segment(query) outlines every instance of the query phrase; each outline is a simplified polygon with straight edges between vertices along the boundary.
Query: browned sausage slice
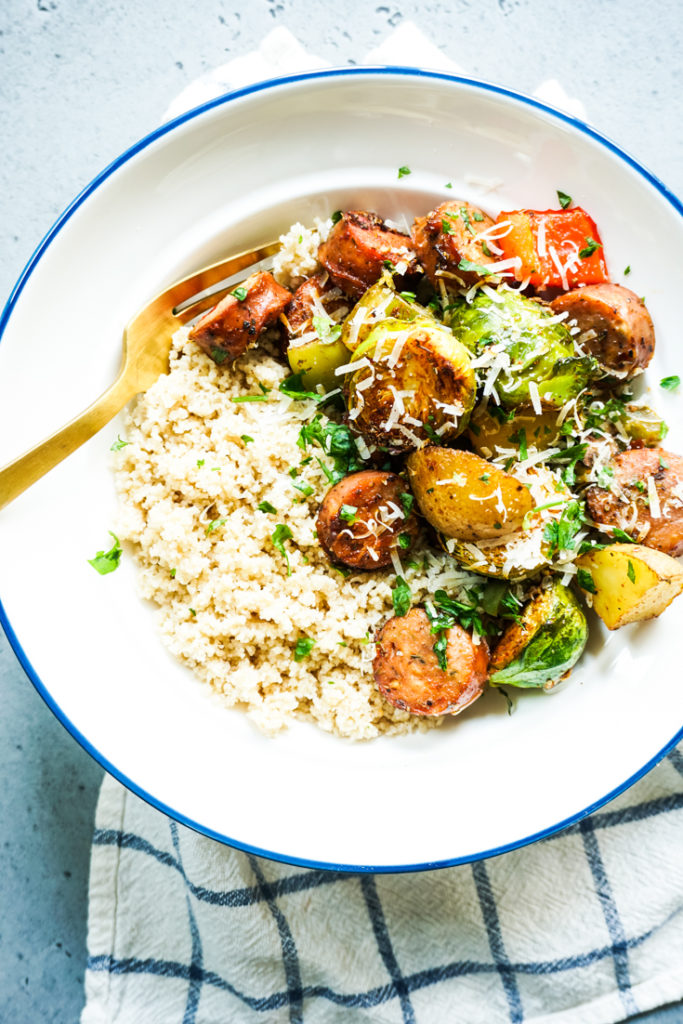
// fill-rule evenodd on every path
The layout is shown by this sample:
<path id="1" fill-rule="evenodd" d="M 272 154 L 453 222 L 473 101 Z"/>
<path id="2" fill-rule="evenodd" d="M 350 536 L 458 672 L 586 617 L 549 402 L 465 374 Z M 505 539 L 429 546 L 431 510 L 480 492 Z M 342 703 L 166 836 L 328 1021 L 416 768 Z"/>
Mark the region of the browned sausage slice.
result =
<path id="1" fill-rule="evenodd" d="M 304 281 L 294 293 L 284 315 L 290 339 L 298 337 L 312 329 L 312 318 L 317 315 L 326 315 L 337 322 L 350 311 L 349 301 L 332 281 L 326 271 L 324 271 Z"/>
<path id="2" fill-rule="evenodd" d="M 412 242 L 409 236 L 389 229 L 381 218 L 374 213 L 363 211 L 348 211 L 342 215 L 318 250 L 318 258 L 336 284 L 348 295 L 357 299 L 373 284 L 379 279 L 386 263 L 397 268 L 397 272 L 402 275 L 415 272 L 417 266 Z"/>
<path id="3" fill-rule="evenodd" d="M 446 670 L 441 668 L 433 648 L 436 637 L 432 632 L 429 618 L 422 608 L 413 608 L 404 617 L 392 617 L 383 627 L 376 637 L 376 653 L 373 663 L 375 681 L 383 697 L 394 706 L 416 715 L 435 716 L 446 714 L 458 714 L 481 695 L 488 673 L 489 649 L 482 637 L 476 645 L 469 633 L 456 624 L 447 631 Z"/>
<path id="4" fill-rule="evenodd" d="M 246 279 L 240 287 L 246 294 L 243 300 L 230 293 L 198 320 L 189 332 L 189 337 L 218 364 L 236 359 L 255 343 L 264 329 L 275 322 L 291 300 L 291 293 L 279 285 L 268 272 L 259 272 Z"/>
<path id="5" fill-rule="evenodd" d="M 555 298 L 550 304 L 556 313 L 569 312 L 569 318 L 575 320 L 581 332 L 578 339 L 582 347 L 591 354 L 607 369 L 631 377 L 637 369 L 646 367 L 653 356 L 655 345 L 655 336 L 653 324 L 647 308 L 633 291 L 618 284 L 605 283 L 586 286 L 570 291 Z"/>
<path id="6" fill-rule="evenodd" d="M 317 519 L 317 534 L 321 545 L 333 561 L 364 570 L 378 569 L 391 563 L 392 550 L 400 549 L 398 537 L 405 533 L 411 544 L 417 534 L 418 527 L 415 515 L 405 510 L 403 495 L 411 494 L 405 482 L 396 474 L 377 470 L 364 470 L 345 477 L 330 489 L 323 500 Z"/>
<path id="7" fill-rule="evenodd" d="M 471 285 L 482 279 L 483 275 L 475 270 L 464 270 L 459 266 L 462 260 L 481 266 L 501 258 L 486 252 L 487 242 L 477 237 L 494 223 L 493 219 L 476 207 L 463 200 L 455 200 L 443 203 L 424 217 L 415 219 L 412 230 L 412 236 L 419 259 L 430 280 L 436 287 L 441 276 L 456 278 L 461 285 Z"/>
<path id="8" fill-rule="evenodd" d="M 683 554 L 683 457 L 660 449 L 641 448 L 628 450 L 615 456 L 609 464 L 614 473 L 610 489 L 594 486 L 588 489 L 586 497 L 591 518 L 601 524 L 618 527 L 646 546 L 654 548 L 675 557 Z M 654 483 L 659 515 L 654 515 L 650 491 Z"/>

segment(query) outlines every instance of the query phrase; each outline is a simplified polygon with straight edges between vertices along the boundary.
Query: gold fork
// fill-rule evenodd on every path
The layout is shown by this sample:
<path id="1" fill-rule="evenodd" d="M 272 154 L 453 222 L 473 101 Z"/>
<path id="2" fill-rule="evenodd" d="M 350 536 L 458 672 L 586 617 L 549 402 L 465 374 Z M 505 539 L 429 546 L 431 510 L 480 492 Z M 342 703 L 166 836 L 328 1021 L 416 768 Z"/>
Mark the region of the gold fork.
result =
<path id="1" fill-rule="evenodd" d="M 264 270 L 269 265 L 262 262 L 271 258 L 281 247 L 277 241 L 238 254 L 227 260 L 210 265 L 176 283 L 157 296 L 129 321 L 123 332 L 123 349 L 121 369 L 114 383 L 101 396 L 79 415 L 45 440 L 0 469 L 0 510 L 7 505 L 89 439 L 110 421 L 132 397 L 146 391 L 160 376 L 169 371 L 169 357 L 172 335 L 179 326 L 184 325 L 211 307 L 239 283 L 243 271 L 259 263 Z"/>

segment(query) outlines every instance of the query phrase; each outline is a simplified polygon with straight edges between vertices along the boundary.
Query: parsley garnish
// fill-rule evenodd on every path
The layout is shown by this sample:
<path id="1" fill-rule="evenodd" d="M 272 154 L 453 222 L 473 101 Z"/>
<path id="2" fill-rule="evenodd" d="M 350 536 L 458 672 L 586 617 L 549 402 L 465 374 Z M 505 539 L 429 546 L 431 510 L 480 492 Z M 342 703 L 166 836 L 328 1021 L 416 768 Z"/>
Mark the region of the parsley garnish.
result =
<path id="1" fill-rule="evenodd" d="M 486 472 L 479 477 L 480 481 L 485 483 L 489 482 L 490 478 L 490 474 Z"/>
<path id="2" fill-rule="evenodd" d="M 528 455 L 526 429 L 521 427 L 516 433 L 510 435 L 510 440 L 519 446 L 519 451 L 518 458 L 520 462 L 525 461 Z"/>
<path id="3" fill-rule="evenodd" d="M 205 459 L 198 459 L 196 464 L 198 468 L 199 468 L 203 467 L 205 463 Z"/>
<path id="4" fill-rule="evenodd" d="M 587 443 L 583 443 L 570 446 L 548 457 L 547 462 L 566 462 L 569 464 L 562 470 L 562 477 L 565 483 L 569 486 L 573 486 L 576 478 L 575 469 L 577 463 L 583 459 L 588 447 Z"/>
<path id="5" fill-rule="evenodd" d="M 114 540 L 114 544 L 108 552 L 98 551 L 93 559 L 87 561 L 100 575 L 104 575 L 114 571 L 119 566 L 122 550 L 118 539 L 112 531 L 108 531 L 110 535 Z"/>
<path id="6" fill-rule="evenodd" d="M 333 225 L 337 223 L 341 220 L 343 215 L 341 210 L 337 210 L 332 213 L 330 218 Z"/>
<path id="7" fill-rule="evenodd" d="M 560 190 L 557 190 L 558 201 L 562 209 L 566 209 L 570 206 L 573 201 L 572 197 L 566 193 Z"/>
<path id="8" fill-rule="evenodd" d="M 453 187 L 451 182 L 447 182 L 444 187 L 451 189 Z"/>
<path id="9" fill-rule="evenodd" d="M 392 590 L 392 597 L 394 612 L 397 617 L 402 617 L 406 615 L 411 606 L 412 594 L 410 587 L 402 576 L 397 576 L 395 585 Z"/>
<path id="10" fill-rule="evenodd" d="M 241 439 L 245 444 L 252 443 L 254 442 L 254 438 L 248 435 L 244 434 L 243 434 L 239 436 L 241 437 Z"/>
<path id="11" fill-rule="evenodd" d="M 399 293 L 400 297 L 407 301 L 412 302 L 416 301 L 416 293 L 408 291 L 404 291 Z"/>
<path id="12" fill-rule="evenodd" d="M 399 498 L 404 511 L 406 518 L 410 513 L 414 503 L 414 497 L 411 493 L 407 492 L 402 492 Z"/>
<path id="13" fill-rule="evenodd" d="M 473 219 L 477 222 L 481 222 L 485 219 L 483 215 L 480 211 L 476 210 L 473 213 Z"/>
<path id="14" fill-rule="evenodd" d="M 294 479 L 292 481 L 292 486 L 296 489 L 306 497 L 308 497 L 314 493 L 314 488 L 309 484 L 303 481 Z"/>
<path id="15" fill-rule="evenodd" d="M 597 594 L 597 589 L 592 574 L 589 570 L 578 568 L 577 571 L 577 583 L 582 589 L 593 594 Z"/>
<path id="16" fill-rule="evenodd" d="M 115 452 L 119 451 L 126 446 L 127 446 L 131 443 L 124 440 L 117 434 L 117 440 L 110 446 L 110 451 Z"/>
<path id="17" fill-rule="evenodd" d="M 494 272 L 481 265 L 466 259 L 462 258 L 458 265 L 458 269 L 467 272 L 472 272 L 487 276 Z"/>
<path id="18" fill-rule="evenodd" d="M 390 259 L 385 259 L 381 265 L 388 270 L 393 273 L 396 269 L 394 264 Z"/>
<path id="19" fill-rule="evenodd" d="M 177 572 L 176 568 L 172 568 L 170 571 L 169 575 L 172 580 L 176 577 L 176 572 Z"/>
<path id="20" fill-rule="evenodd" d="M 629 265 L 624 269 L 623 273 L 625 277 L 631 273 L 631 266 Z"/>
<path id="21" fill-rule="evenodd" d="M 412 540 L 410 534 L 406 533 L 401 533 L 398 538 L 398 544 L 401 549 L 406 550 L 411 547 Z"/>
<path id="22" fill-rule="evenodd" d="M 463 221 L 467 230 L 471 233 L 473 233 L 473 227 L 472 229 L 469 213 L 466 207 L 461 207 L 459 210 L 459 214 Z"/>
<path id="23" fill-rule="evenodd" d="M 279 391 L 289 397 L 298 400 L 311 399 L 317 401 L 322 397 L 315 392 L 305 390 L 303 383 L 303 373 L 292 373 L 281 382 L 279 386 Z"/>
<path id="24" fill-rule="evenodd" d="M 227 519 L 226 517 L 222 517 L 214 520 L 210 522 L 206 528 L 205 532 L 207 535 L 212 533 L 218 528 L 222 526 L 226 523 Z"/>
<path id="25" fill-rule="evenodd" d="M 411 174 L 411 169 L 405 165 L 398 168 L 398 178 L 400 179 L 407 175 Z"/>
<path id="26" fill-rule="evenodd" d="M 674 390 L 678 388 L 680 384 L 680 376 L 676 375 L 672 375 L 661 379 L 660 382 L 660 387 L 666 390 Z"/>
<path id="27" fill-rule="evenodd" d="M 614 527 L 611 534 L 614 539 L 620 541 L 627 543 L 637 543 L 634 539 L 624 531 L 618 527 Z"/>
<path id="28" fill-rule="evenodd" d="M 263 402 L 268 401 L 268 396 L 266 392 L 262 392 L 261 394 L 255 395 L 243 395 L 231 397 L 230 401 L 234 403 L 257 402 Z"/>
<path id="29" fill-rule="evenodd" d="M 442 221 L 442 232 L 448 235 L 453 234 L 453 229 L 449 222 L 444 218 Z"/>
<path id="30" fill-rule="evenodd" d="M 212 347 L 210 354 L 215 363 L 219 365 L 223 363 L 229 357 L 229 353 L 219 347 Z"/>
<path id="31" fill-rule="evenodd" d="M 294 658 L 296 662 L 299 662 L 309 655 L 316 642 L 315 639 L 306 636 L 298 638 L 294 650 Z"/>
<path id="32" fill-rule="evenodd" d="M 339 339 L 342 332 L 342 328 L 341 324 L 335 324 L 329 317 L 317 316 L 312 316 L 312 325 L 322 343 L 331 343 Z"/>
<path id="33" fill-rule="evenodd" d="M 612 482 L 614 475 L 614 471 L 612 467 L 608 466 L 604 466 L 597 470 L 597 482 L 599 486 L 610 491 Z"/>
<path id="34" fill-rule="evenodd" d="M 481 244 L 483 254 L 489 258 L 493 258 L 494 254 L 490 249 L 486 241 L 484 239 Z"/>
<path id="35" fill-rule="evenodd" d="M 433 645 L 433 650 L 436 655 L 439 667 L 444 671 L 446 671 L 448 667 L 447 654 L 447 637 L 445 632 L 442 632 L 437 638 Z"/>
<path id="36" fill-rule="evenodd" d="M 582 503 L 576 500 L 571 500 L 563 510 L 559 519 L 550 520 L 544 527 L 543 538 L 549 544 L 548 555 L 550 559 L 555 553 L 574 549 L 574 538 L 583 525 L 584 519 Z"/>
<path id="37" fill-rule="evenodd" d="M 635 583 L 636 577 L 635 570 L 632 562 L 628 559 L 628 564 L 627 573 L 628 579 L 633 583 Z"/>
<path id="38" fill-rule="evenodd" d="M 341 507 L 339 514 L 339 518 L 347 522 L 352 523 L 356 521 L 358 508 L 355 506 L 343 504 Z"/>
<path id="39" fill-rule="evenodd" d="M 317 461 L 331 483 L 336 483 L 344 477 L 363 468 L 362 462 L 352 432 L 347 425 L 330 422 L 323 426 L 320 413 L 311 422 L 301 427 L 297 442 L 298 446 L 304 449 L 309 445 L 316 444 L 334 459 L 334 469 L 330 470 L 319 458 Z"/>
<path id="40" fill-rule="evenodd" d="M 589 236 L 585 236 L 586 246 L 579 251 L 579 257 L 582 259 L 590 257 L 597 249 L 602 247 L 601 243 L 597 242 Z"/>
<path id="41" fill-rule="evenodd" d="M 236 298 L 238 302 L 243 302 L 246 298 L 248 293 L 246 289 L 238 285 L 230 294 Z"/>
<path id="42" fill-rule="evenodd" d="M 286 524 L 277 524 L 271 536 L 273 544 L 278 552 L 283 556 L 287 564 L 287 576 L 291 575 L 291 569 L 288 556 L 283 541 L 292 539 L 293 535 L 291 530 Z"/>

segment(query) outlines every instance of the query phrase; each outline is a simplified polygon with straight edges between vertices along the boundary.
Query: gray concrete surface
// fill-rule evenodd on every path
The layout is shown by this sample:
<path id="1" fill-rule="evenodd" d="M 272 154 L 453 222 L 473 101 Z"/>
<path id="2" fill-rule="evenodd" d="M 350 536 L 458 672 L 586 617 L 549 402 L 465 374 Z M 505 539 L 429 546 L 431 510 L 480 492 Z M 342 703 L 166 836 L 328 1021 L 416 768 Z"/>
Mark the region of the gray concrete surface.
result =
<path id="1" fill-rule="evenodd" d="M 74 195 L 119 152 L 155 126 L 171 98 L 196 76 L 254 47 L 273 26 L 286 24 L 307 47 L 337 64 L 357 61 L 408 16 L 453 58 L 479 76 L 530 93 L 543 78 L 557 78 L 584 103 L 595 125 L 640 159 L 678 193 L 683 193 L 683 95 L 680 56 L 683 46 L 683 18 L 678 0 L 662 0 L 649 11 L 634 0 L 453 0 L 449 2 L 352 0 L 314 5 L 298 0 L 251 0 L 247 5 L 219 0 L 146 0 L 145 4 L 113 0 L 2 0 L 0 7 L 0 116 L 4 149 L 0 165 L 0 297 L 3 301 L 38 241 Z M 82 1004 L 89 841 L 100 770 L 59 725 L 32 688 L 4 637 L 0 634 L 0 675 L 4 708 L 0 721 L 0 848 L 3 852 L 0 882 L 0 1022 L 76 1022 Z M 673 1007 L 639 1018 L 653 1024 L 683 1024 L 683 1007 Z"/>

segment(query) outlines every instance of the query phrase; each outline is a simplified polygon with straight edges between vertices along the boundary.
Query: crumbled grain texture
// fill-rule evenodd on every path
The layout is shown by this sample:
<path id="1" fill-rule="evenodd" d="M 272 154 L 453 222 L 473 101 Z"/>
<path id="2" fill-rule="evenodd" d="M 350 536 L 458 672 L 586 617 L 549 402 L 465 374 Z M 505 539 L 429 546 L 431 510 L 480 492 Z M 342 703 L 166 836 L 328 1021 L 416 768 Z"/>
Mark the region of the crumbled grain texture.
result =
<path id="1" fill-rule="evenodd" d="M 298 222 L 291 226 L 287 232 L 279 237 L 283 247 L 275 256 L 273 266 L 273 275 L 280 284 L 294 290 L 308 277 L 320 270 L 321 266 L 317 258 L 318 247 L 327 237 L 332 227 L 331 217 L 325 220 L 315 217 L 313 228 L 307 227 Z"/>
<path id="2" fill-rule="evenodd" d="M 297 444 L 301 424 L 315 415 L 315 402 L 291 400 L 277 390 L 287 371 L 272 351 L 252 349 L 229 368 L 219 368 L 179 331 L 171 355 L 171 371 L 138 400 L 129 417 L 126 446 L 115 457 L 120 506 L 117 534 L 132 544 L 138 564 L 141 595 L 157 603 L 161 637 L 170 650 L 225 699 L 227 706 L 240 706 L 262 730 L 273 734 L 296 716 L 312 719 L 323 729 L 354 739 L 427 728 L 439 721 L 412 717 L 386 703 L 373 685 L 373 631 L 393 614 L 391 591 L 394 580 L 393 570 L 343 576 L 331 566 L 315 537 L 316 508 L 330 483 L 315 458 L 301 466 L 309 454 L 325 457 L 320 449 L 304 451 Z M 429 554 L 419 549 L 420 570 L 405 568 L 417 600 L 466 576 L 446 556 Z M 279 522 L 291 529 L 292 539 L 284 541 L 288 563 L 273 543 L 272 535 Z M 304 636 L 316 640 L 309 654 L 297 663 L 294 657 L 296 642 Z M 232 403 L 230 398 L 258 394 L 266 401 Z M 307 498 L 294 488 L 295 481 L 310 484 L 314 492 Z M 278 513 L 258 511 L 258 504 L 270 501 Z M 288 471 L 301 467 L 295 480 Z"/>

